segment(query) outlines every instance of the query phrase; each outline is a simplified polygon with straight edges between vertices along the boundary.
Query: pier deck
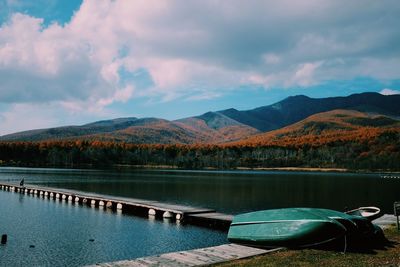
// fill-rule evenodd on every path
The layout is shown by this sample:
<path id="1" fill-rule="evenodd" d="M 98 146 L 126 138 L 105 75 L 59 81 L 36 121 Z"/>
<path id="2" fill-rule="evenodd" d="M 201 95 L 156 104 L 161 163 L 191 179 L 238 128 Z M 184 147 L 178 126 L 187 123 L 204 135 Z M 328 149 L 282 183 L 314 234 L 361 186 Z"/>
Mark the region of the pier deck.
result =
<path id="1" fill-rule="evenodd" d="M 233 244 L 225 244 L 219 246 L 197 249 L 186 251 L 176 252 L 146 257 L 139 258 L 131 260 L 126 260 L 107 263 L 101 263 L 90 266 L 93 267 L 97 266 L 104 267 L 144 267 L 159 266 L 172 267 L 179 266 L 183 267 L 196 266 L 203 266 L 228 261 L 250 257 L 264 254 L 281 249 L 282 248 L 267 250 Z"/>
<path id="2" fill-rule="evenodd" d="M 392 214 L 384 214 L 383 216 L 373 221 L 372 222 L 377 225 L 384 229 L 390 227 L 392 225 L 396 225 L 397 219 L 395 218 L 397 217 Z"/>
<path id="3" fill-rule="evenodd" d="M 182 222 L 213 228 L 227 230 L 232 220 L 233 215 L 218 213 L 212 209 L 187 206 L 133 198 L 119 197 L 107 195 L 86 192 L 75 190 L 57 188 L 32 185 L 19 186 L 19 184 L 3 182 L 0 182 L 0 189 L 8 191 L 31 195 L 47 199 L 51 199 L 87 205 L 93 207 L 115 210 L 142 216 L 152 216 L 160 218 L 166 218 Z"/>

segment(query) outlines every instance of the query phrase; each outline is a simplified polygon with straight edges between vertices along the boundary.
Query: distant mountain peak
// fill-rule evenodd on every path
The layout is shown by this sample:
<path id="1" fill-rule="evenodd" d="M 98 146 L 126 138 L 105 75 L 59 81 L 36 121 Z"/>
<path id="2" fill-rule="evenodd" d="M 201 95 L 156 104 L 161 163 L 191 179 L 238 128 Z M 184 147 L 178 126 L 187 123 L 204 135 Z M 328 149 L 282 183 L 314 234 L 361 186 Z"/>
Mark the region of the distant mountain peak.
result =
<path id="1" fill-rule="evenodd" d="M 99 126 L 112 125 L 129 122 L 137 120 L 139 118 L 133 117 L 127 117 L 125 118 L 119 118 L 106 120 L 102 120 L 86 124 L 82 125 L 83 126 Z"/>
<path id="2" fill-rule="evenodd" d="M 296 95 L 294 96 L 290 96 L 283 100 L 283 101 L 291 99 L 290 100 L 308 99 L 310 99 L 312 98 L 305 95 Z"/>
<path id="3" fill-rule="evenodd" d="M 242 125 L 241 123 L 234 120 L 220 112 L 207 112 L 200 116 L 195 117 L 202 120 L 211 128 L 217 130 L 225 127 L 232 126 Z"/>
<path id="4" fill-rule="evenodd" d="M 173 121 L 156 118 L 140 118 L 132 117 L 98 121 L 79 126 L 67 126 L 54 128 L 34 130 L 11 134 L 0 137 L 0 140 L 13 141 L 73 140 L 79 139 L 100 140 L 107 140 L 136 143 L 218 143 L 245 138 L 257 133 L 270 131 L 282 128 L 301 121 L 313 115 L 334 110 L 353 110 L 363 112 L 367 114 L 380 114 L 395 118 L 400 117 L 400 95 L 384 95 L 368 92 L 341 97 L 313 98 L 303 95 L 292 96 L 270 105 L 242 111 L 232 108 L 224 110 L 207 112 L 201 115 Z M 366 118 L 353 120 L 354 123 L 366 125 L 391 125 L 394 121 L 379 118 L 367 119 Z M 320 130 L 324 127 L 337 127 L 333 124 L 326 125 L 323 121 L 307 125 L 307 129 Z"/>
<path id="5" fill-rule="evenodd" d="M 283 100 L 271 105 L 259 107 L 251 110 L 231 112 L 222 111 L 223 114 L 239 122 L 265 132 L 277 129 L 299 121 L 307 117 L 317 113 L 324 112 L 336 109 L 340 109 L 357 110 L 365 112 L 372 112 L 395 116 L 400 116 L 400 95 L 384 96 L 378 93 L 372 92 L 368 92 L 342 97 L 313 98 L 303 95 L 299 95 L 288 97 Z"/>
<path id="6" fill-rule="evenodd" d="M 237 112 L 238 110 L 234 108 L 230 108 L 228 109 L 227 109 L 219 111 L 217 111 L 221 113 L 224 112 Z"/>

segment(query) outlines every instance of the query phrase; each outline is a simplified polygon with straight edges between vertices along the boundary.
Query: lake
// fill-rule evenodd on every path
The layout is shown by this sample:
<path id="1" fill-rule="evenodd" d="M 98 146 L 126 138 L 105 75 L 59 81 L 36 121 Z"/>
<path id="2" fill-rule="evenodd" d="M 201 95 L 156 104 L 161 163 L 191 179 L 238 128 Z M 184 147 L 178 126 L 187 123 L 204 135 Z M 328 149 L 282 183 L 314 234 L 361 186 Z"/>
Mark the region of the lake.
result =
<path id="1" fill-rule="evenodd" d="M 226 233 L 187 225 L 180 225 L 169 221 L 152 220 L 105 211 L 53 200 L 46 200 L 30 195 L 17 194 L 12 192 L 0 191 L 0 234 L 8 234 L 8 240 L 6 245 L 0 245 L 0 266 L 78 266 L 133 258 L 169 252 L 217 245 L 226 243 Z"/>
<path id="2" fill-rule="evenodd" d="M 243 212 L 263 209 L 287 207 L 317 207 L 341 210 L 368 205 L 379 206 L 384 212 L 391 212 L 394 201 L 399 200 L 400 179 L 383 179 L 377 174 L 289 172 L 218 171 L 144 170 L 76 170 L 56 169 L 0 168 L 0 180 L 11 182 L 18 182 L 25 177 L 25 184 L 31 184 L 79 190 L 118 196 L 138 198 L 202 207 L 213 208 L 220 212 L 236 214 Z M 174 251 L 190 249 L 221 244 L 226 242 L 226 233 L 187 225 L 182 225 L 99 210 L 63 202 L 50 201 L 31 196 L 0 191 L 0 234 L 7 233 L 9 241 L 6 246 L 0 246 L 0 265 L 7 266 L 40 265 L 57 266 L 74 266 L 126 259 Z"/>
<path id="3" fill-rule="evenodd" d="M 0 180 L 19 182 L 22 177 L 27 184 L 31 184 L 93 192 L 111 195 L 146 199 L 192 206 L 213 208 L 220 212 L 236 214 L 243 212 L 263 209 L 287 207 L 317 207 L 341 210 L 370 205 L 377 206 L 386 212 L 392 212 L 393 201 L 399 200 L 400 179 L 384 179 L 378 174 L 307 172 L 259 171 L 193 171 L 171 170 L 77 170 L 55 169 L 7 168 L 0 168 Z"/>

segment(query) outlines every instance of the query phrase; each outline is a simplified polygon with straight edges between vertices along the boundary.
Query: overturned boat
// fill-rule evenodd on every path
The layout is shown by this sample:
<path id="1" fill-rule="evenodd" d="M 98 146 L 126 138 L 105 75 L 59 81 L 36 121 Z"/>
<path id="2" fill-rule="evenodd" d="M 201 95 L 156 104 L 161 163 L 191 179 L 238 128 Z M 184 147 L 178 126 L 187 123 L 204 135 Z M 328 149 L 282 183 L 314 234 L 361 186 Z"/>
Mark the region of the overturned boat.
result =
<path id="1" fill-rule="evenodd" d="M 332 241 L 340 238 L 346 234 L 346 228 L 334 219 L 311 212 L 311 209 L 301 208 L 291 208 L 289 209 L 281 209 L 267 210 L 248 213 L 235 216 L 231 224 L 228 234 L 228 240 L 231 242 L 257 246 L 270 247 L 303 247 L 312 246 Z"/>
<path id="2" fill-rule="evenodd" d="M 235 216 L 231 224 L 228 234 L 228 239 L 230 242 L 262 247 L 292 247 L 297 248 L 317 246 L 332 242 L 339 241 L 359 243 L 371 238 L 381 231 L 379 227 L 375 226 L 368 220 L 360 216 L 356 216 L 332 210 L 312 208 L 288 208 L 284 209 L 274 209 L 247 213 Z"/>

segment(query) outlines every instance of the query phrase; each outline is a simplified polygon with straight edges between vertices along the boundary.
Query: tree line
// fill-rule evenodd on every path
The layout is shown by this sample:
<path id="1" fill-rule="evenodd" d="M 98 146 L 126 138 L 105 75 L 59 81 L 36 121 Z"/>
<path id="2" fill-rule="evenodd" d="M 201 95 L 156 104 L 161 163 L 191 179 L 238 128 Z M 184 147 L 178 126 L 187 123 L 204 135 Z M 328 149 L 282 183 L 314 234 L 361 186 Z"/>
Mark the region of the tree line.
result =
<path id="1" fill-rule="evenodd" d="M 191 145 L 133 144 L 113 142 L 87 141 L 56 141 L 34 142 L 0 142 L 0 165 L 7 166 L 56 167 L 76 168 L 87 167 L 105 168 L 120 165 L 153 166 L 160 165 L 188 169 L 217 168 L 215 169 L 256 168 L 287 167 L 342 168 L 369 170 L 400 170 L 400 133 L 396 131 L 387 131 L 374 138 L 361 141 L 357 140 L 338 140 L 316 145 L 312 142 L 302 143 L 288 143 L 278 145 L 268 144 L 264 145 L 260 144 L 198 145 Z"/>

